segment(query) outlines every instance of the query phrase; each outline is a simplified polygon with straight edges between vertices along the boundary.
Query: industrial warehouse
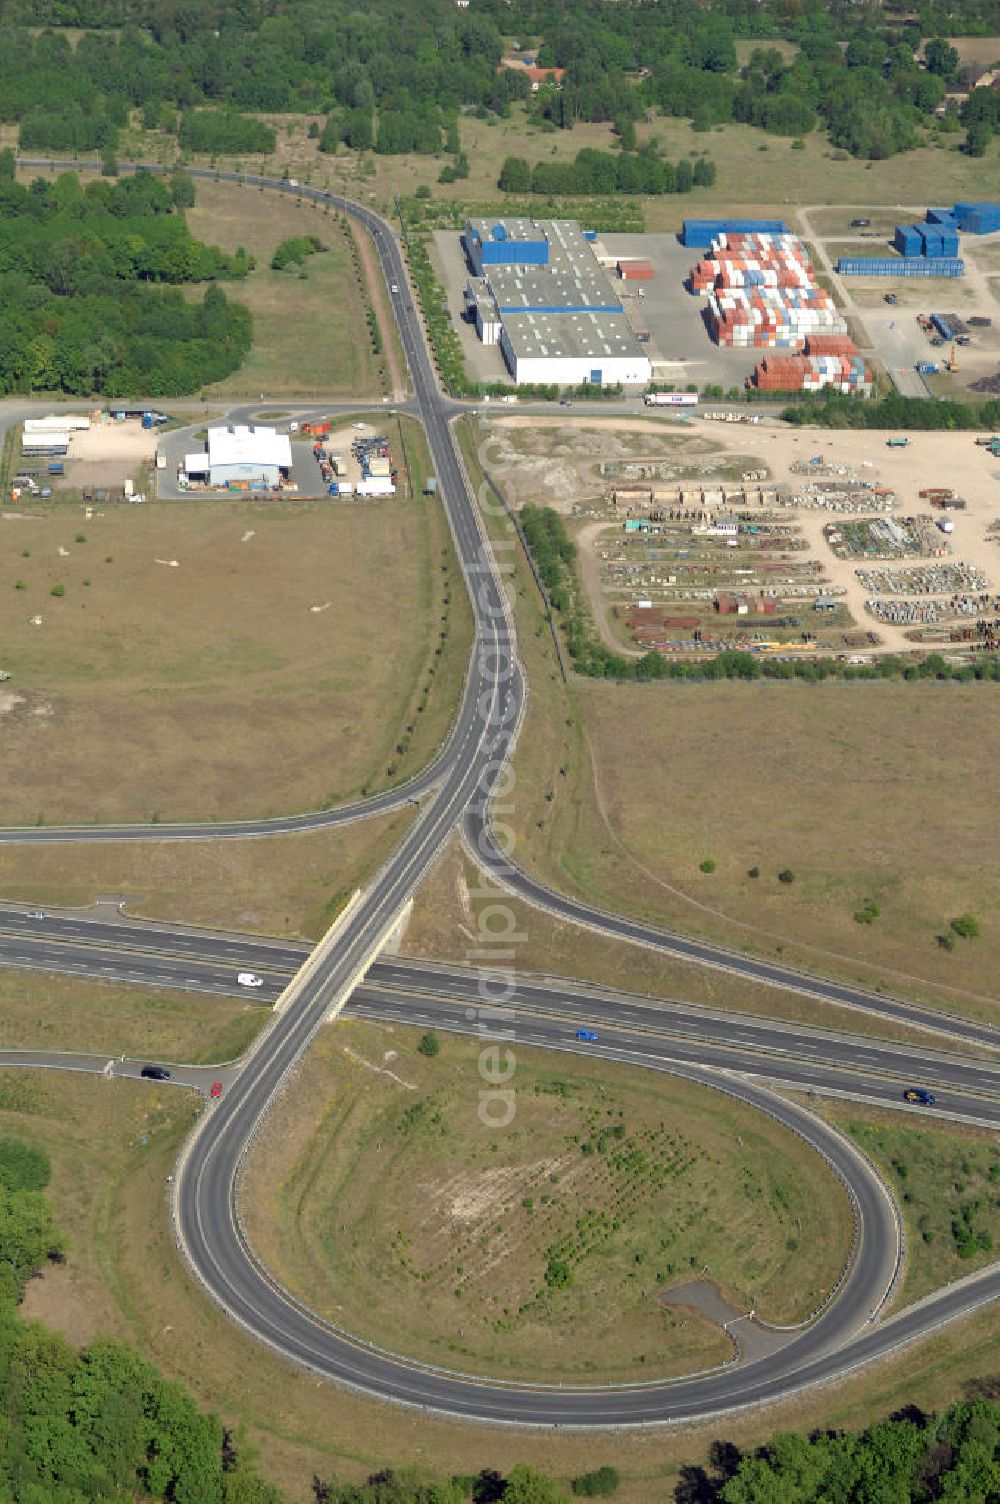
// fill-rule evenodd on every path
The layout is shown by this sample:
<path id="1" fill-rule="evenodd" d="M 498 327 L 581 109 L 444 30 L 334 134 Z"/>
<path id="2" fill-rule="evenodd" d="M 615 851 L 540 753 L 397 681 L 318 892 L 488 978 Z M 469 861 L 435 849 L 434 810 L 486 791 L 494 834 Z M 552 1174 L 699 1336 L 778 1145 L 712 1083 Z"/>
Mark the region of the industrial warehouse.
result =
<path id="1" fill-rule="evenodd" d="M 594 253 L 594 236 L 569 219 L 537 221 L 521 218 L 498 221 L 469 220 L 463 244 L 474 274 L 465 291 L 466 306 L 483 344 L 498 344 L 515 384 L 643 386 L 652 378 L 650 362 L 605 271 Z"/>
<path id="2" fill-rule="evenodd" d="M 231 425 L 208 428 L 206 451 L 185 454 L 183 467 L 186 478 L 217 488 L 258 491 L 277 490 L 282 483 L 288 481 L 293 465 L 289 436 L 278 433 L 274 426 Z"/>

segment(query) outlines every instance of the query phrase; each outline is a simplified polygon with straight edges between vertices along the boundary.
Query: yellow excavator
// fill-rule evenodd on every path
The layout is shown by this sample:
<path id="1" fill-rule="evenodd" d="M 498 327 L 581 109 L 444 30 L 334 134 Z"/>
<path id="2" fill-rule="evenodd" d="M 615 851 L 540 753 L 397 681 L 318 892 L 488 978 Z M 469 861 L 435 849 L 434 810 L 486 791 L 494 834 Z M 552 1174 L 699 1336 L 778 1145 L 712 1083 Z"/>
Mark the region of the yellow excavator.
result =
<path id="1" fill-rule="evenodd" d="M 953 373 L 957 372 L 959 368 L 957 358 L 957 346 L 953 341 L 948 360 L 946 364 L 946 368 L 949 373 Z"/>

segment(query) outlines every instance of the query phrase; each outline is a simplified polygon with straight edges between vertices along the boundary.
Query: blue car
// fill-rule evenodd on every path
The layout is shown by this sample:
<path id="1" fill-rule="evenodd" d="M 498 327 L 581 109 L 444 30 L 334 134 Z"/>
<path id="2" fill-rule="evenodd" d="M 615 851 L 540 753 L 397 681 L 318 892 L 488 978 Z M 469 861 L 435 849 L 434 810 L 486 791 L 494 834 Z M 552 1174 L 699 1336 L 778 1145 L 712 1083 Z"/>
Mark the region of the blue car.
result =
<path id="1" fill-rule="evenodd" d="M 596 1032 L 586 1029 L 581 1029 L 576 1031 L 575 1038 L 580 1041 L 585 1042 L 596 1042 L 599 1036 Z"/>
<path id="2" fill-rule="evenodd" d="M 934 1094 L 924 1089 L 911 1087 L 904 1090 L 902 1094 L 903 1100 L 907 1102 L 927 1106 L 934 1106 L 936 1099 Z"/>

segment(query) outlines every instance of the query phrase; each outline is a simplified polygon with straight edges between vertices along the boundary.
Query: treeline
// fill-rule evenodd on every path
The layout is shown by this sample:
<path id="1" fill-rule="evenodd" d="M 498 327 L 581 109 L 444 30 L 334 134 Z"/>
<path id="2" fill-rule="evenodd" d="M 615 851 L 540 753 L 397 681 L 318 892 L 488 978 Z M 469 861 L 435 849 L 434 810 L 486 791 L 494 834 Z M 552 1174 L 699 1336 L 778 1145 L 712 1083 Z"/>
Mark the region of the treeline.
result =
<path id="1" fill-rule="evenodd" d="M 862 682 L 893 680 L 912 682 L 932 680 L 964 683 L 979 682 L 1000 682 L 1000 657 L 983 655 L 970 663 L 950 664 L 938 653 L 932 652 L 919 659 L 886 654 L 860 666 L 829 658 L 777 659 L 740 650 L 726 650 L 703 662 L 690 662 L 664 656 L 652 650 L 638 659 L 619 659 L 612 653 L 607 671 L 598 677 L 634 679 L 641 681 L 663 679 L 692 682 L 727 680 L 795 680 L 818 683 L 833 679 Z M 618 672 L 618 663 L 624 665 L 624 672 Z"/>
<path id="2" fill-rule="evenodd" d="M 168 1381 L 130 1349 L 113 1341 L 97 1341 L 80 1350 L 37 1322 L 24 1323 L 17 1309 L 27 1281 L 48 1263 L 64 1258 L 65 1240 L 54 1226 L 50 1203 L 43 1192 L 51 1174 L 48 1158 L 37 1146 L 12 1138 L 0 1139 L 0 1393 L 3 1397 L 0 1497 L 26 1504 L 100 1504 L 138 1496 L 180 1504 L 282 1504 L 279 1492 L 257 1476 L 233 1436 L 214 1417 L 201 1414 L 182 1386 Z"/>
<path id="3" fill-rule="evenodd" d="M 575 671 L 584 676 L 621 681 L 801 680 L 814 683 L 836 678 L 849 681 L 896 679 L 1000 682 L 1000 657 L 990 655 L 959 665 L 950 664 L 934 651 L 919 659 L 886 654 L 860 666 L 825 657 L 779 659 L 742 650 L 727 650 L 700 662 L 665 656 L 653 650 L 637 657 L 614 651 L 597 637 L 576 568 L 577 551 L 560 514 L 551 508 L 527 504 L 518 513 L 523 535 L 560 628 Z"/>
<path id="4" fill-rule="evenodd" d="M 708 157 L 698 157 L 693 163 L 685 158 L 674 164 L 661 157 L 654 148 L 646 146 L 640 150 L 614 153 L 588 148 L 581 149 L 572 162 L 541 161 L 532 166 L 522 158 L 509 156 L 504 160 L 498 182 L 499 189 L 510 193 L 608 195 L 617 193 L 658 195 L 689 192 L 695 186 L 711 187 L 716 181 L 716 167 Z"/>
<path id="5" fill-rule="evenodd" d="M 74 394 L 178 396 L 229 375 L 248 354 L 252 337 L 251 317 L 245 306 L 230 303 L 214 280 L 199 303 L 191 303 L 176 291 L 160 290 L 150 284 L 244 277 L 253 262 L 242 253 L 231 256 L 192 238 L 178 204 L 191 200 L 191 180 L 183 175 L 171 182 L 143 172 L 112 182 L 101 177 L 83 186 L 75 173 L 64 173 L 50 183 L 38 178 L 28 188 L 13 181 L 13 157 L 0 152 L 0 394 L 57 389 Z"/>
<path id="6" fill-rule="evenodd" d="M 909 398 L 893 393 L 873 402 L 865 402 L 844 394 L 830 392 L 808 402 L 793 404 L 783 410 L 782 418 L 797 426 L 819 426 L 833 428 L 969 431 L 981 428 L 997 429 L 1000 425 L 1000 399 L 991 399 L 977 408 L 964 403 L 939 401 L 932 398 Z"/>
<path id="7" fill-rule="evenodd" d="M 231 110 L 224 111 L 200 109 L 185 111 L 181 117 L 178 135 L 181 146 L 188 152 L 235 156 L 247 154 L 274 152 L 277 136 L 273 128 L 258 120 Z"/>

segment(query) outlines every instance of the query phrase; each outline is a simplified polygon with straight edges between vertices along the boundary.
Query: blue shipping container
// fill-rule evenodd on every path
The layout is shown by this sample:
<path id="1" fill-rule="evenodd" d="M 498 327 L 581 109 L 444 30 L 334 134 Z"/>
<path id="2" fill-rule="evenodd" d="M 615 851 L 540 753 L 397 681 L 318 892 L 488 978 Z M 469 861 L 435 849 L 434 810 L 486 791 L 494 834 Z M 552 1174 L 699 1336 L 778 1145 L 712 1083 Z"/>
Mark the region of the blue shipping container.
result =
<path id="1" fill-rule="evenodd" d="M 927 223 L 940 225 L 953 222 L 954 218 L 953 211 L 948 209 L 939 209 L 929 208 L 926 212 L 925 219 Z"/>
<path id="2" fill-rule="evenodd" d="M 683 221 L 681 240 L 686 247 L 706 248 L 721 234 L 760 234 L 783 235 L 789 233 L 786 224 L 780 220 L 687 219 Z"/>
<path id="3" fill-rule="evenodd" d="M 897 277 L 924 277 L 953 278 L 964 274 L 964 261 L 960 258 L 888 258 L 840 257 L 837 264 L 838 274 L 850 276 Z"/>
<path id="4" fill-rule="evenodd" d="M 941 255 L 947 258 L 957 257 L 959 253 L 959 238 L 957 232 L 953 231 L 943 230 L 941 237 Z"/>
<path id="5" fill-rule="evenodd" d="M 917 256 L 921 254 L 921 241 L 916 226 L 897 225 L 895 231 L 893 245 L 904 256 Z"/>

